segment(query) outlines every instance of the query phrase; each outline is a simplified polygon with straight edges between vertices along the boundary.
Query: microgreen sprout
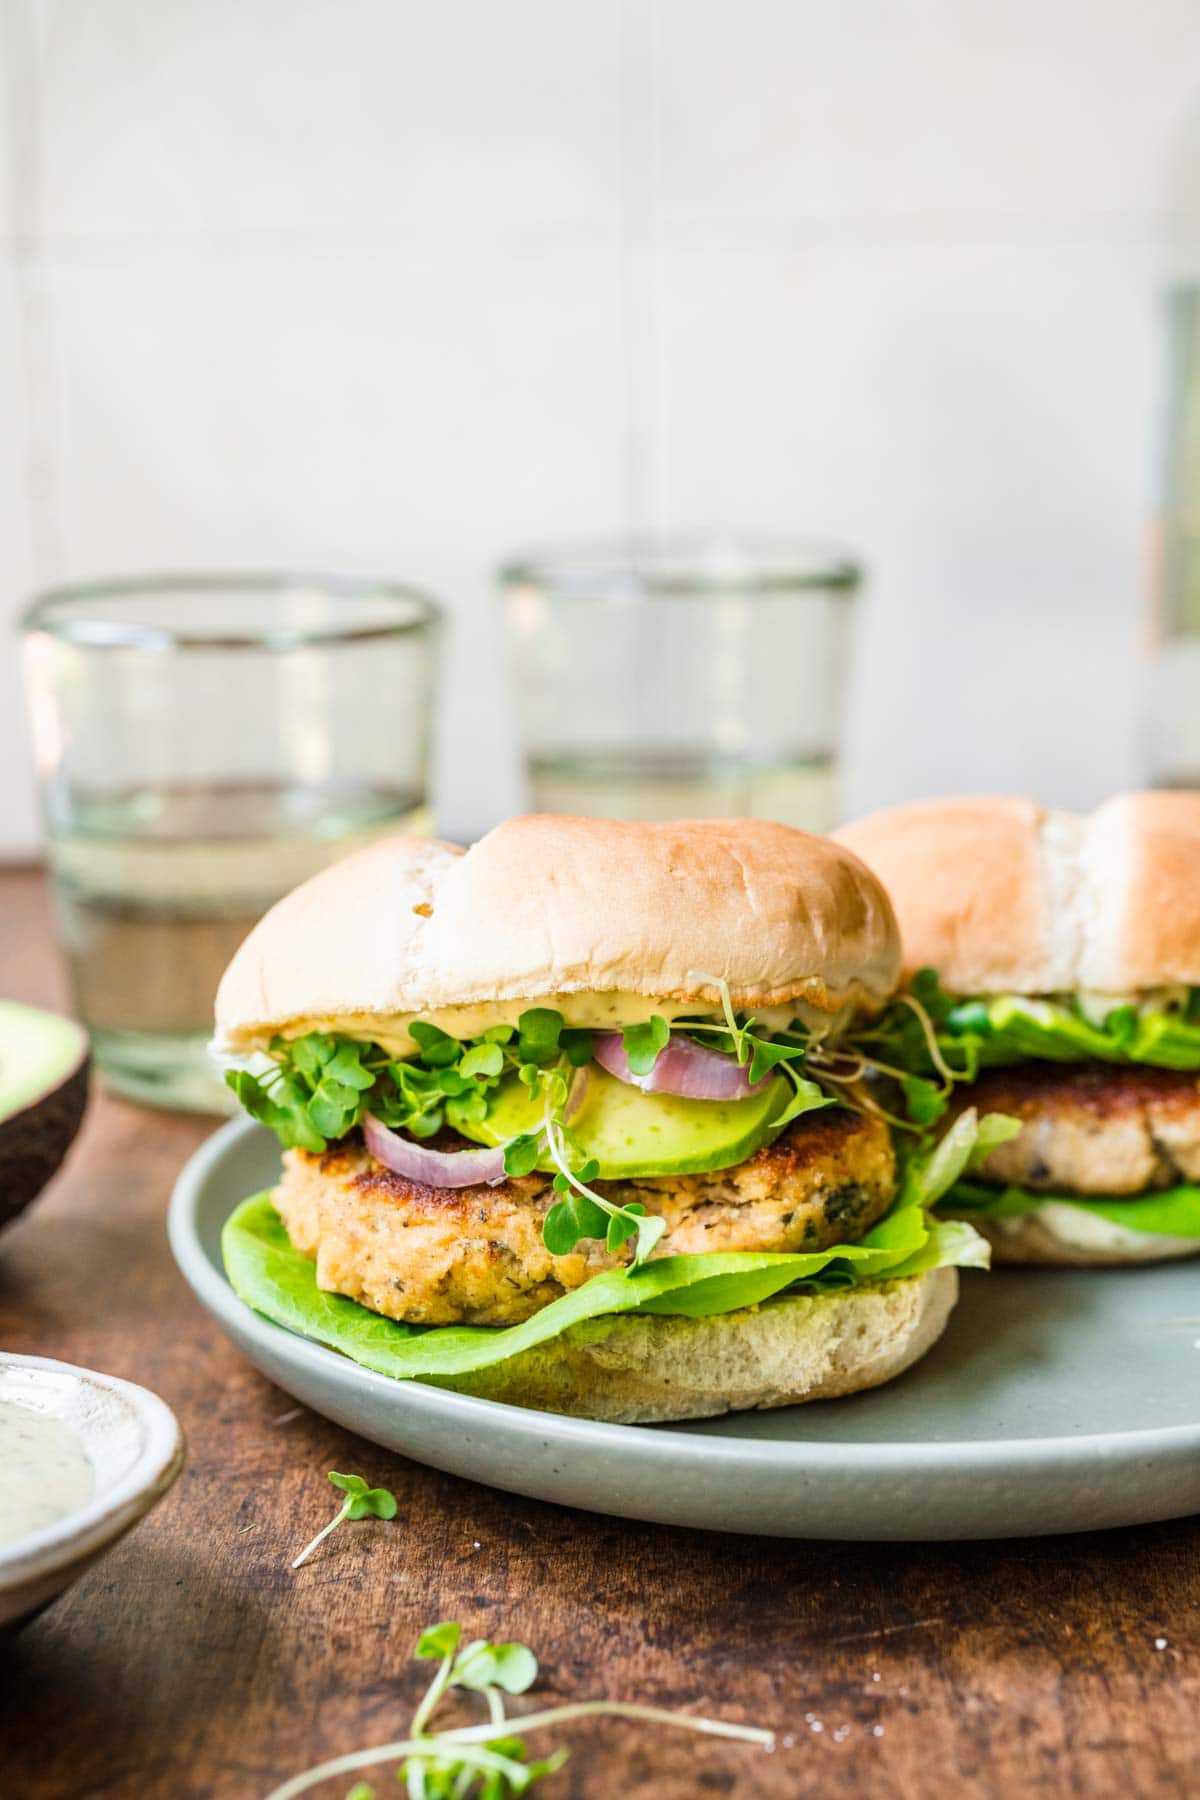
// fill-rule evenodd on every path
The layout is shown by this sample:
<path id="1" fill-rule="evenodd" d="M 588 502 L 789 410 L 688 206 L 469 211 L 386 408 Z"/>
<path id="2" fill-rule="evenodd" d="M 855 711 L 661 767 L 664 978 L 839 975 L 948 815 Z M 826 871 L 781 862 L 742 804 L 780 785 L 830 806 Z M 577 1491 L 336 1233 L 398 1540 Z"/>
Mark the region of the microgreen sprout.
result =
<path id="1" fill-rule="evenodd" d="M 659 1055 L 668 1045 L 670 1037 L 670 1027 L 662 1015 L 654 1014 L 648 1022 L 625 1027 L 623 1031 L 623 1046 L 631 1073 L 639 1077 L 648 1075 L 653 1069 Z"/>
<path id="2" fill-rule="evenodd" d="M 334 1758 L 282 1783 L 267 1800 L 291 1800 L 333 1776 L 349 1774 L 377 1763 L 403 1761 L 397 1773 L 410 1800 L 511 1800 L 563 1766 L 568 1754 L 564 1747 L 537 1761 L 527 1760 L 523 1734 L 589 1717 L 619 1718 L 656 1726 L 674 1727 L 773 1749 L 776 1735 L 770 1731 L 638 1704 L 607 1701 L 565 1703 L 509 1720 L 505 1700 L 526 1693 L 536 1680 L 539 1664 L 531 1651 L 521 1643 L 462 1642 L 462 1627 L 456 1622 L 445 1622 L 423 1631 L 413 1652 L 418 1659 L 438 1661 L 437 1669 L 402 1740 Z M 432 1729 L 436 1712 L 452 1688 L 478 1693 L 488 1708 L 487 1722 L 438 1732 Z M 374 1800 L 371 1788 L 359 1781 L 345 1800 Z"/>
<path id="3" fill-rule="evenodd" d="M 820 1083 L 806 1078 L 795 1065 L 813 1060 L 819 1047 L 808 1033 L 801 1031 L 782 1033 L 769 1037 L 753 1031 L 755 1021 L 753 1013 L 739 1021 L 734 1009 L 729 984 L 725 978 L 692 971 L 688 980 L 716 988 L 719 992 L 724 1019 L 721 1024 L 697 1020 L 682 1020 L 679 1026 L 693 1036 L 714 1032 L 727 1041 L 740 1066 L 749 1063 L 748 1078 L 753 1085 L 772 1072 L 783 1074 L 791 1084 L 794 1092 L 771 1125 L 779 1131 L 807 1111 L 837 1104 L 843 1096 L 826 1094 Z"/>
<path id="4" fill-rule="evenodd" d="M 331 1484 L 345 1494 L 345 1501 L 333 1518 L 324 1526 L 292 1562 L 291 1567 L 295 1569 L 305 1562 L 321 1542 L 346 1520 L 355 1521 L 370 1516 L 386 1520 L 394 1518 L 398 1509 L 396 1497 L 391 1491 L 384 1488 L 371 1488 L 363 1477 L 356 1474 L 346 1474 L 330 1471 L 327 1477 Z"/>
<path id="5" fill-rule="evenodd" d="M 611 1254 L 631 1238 L 636 1237 L 633 1267 L 647 1260 L 666 1228 L 663 1218 L 648 1215 L 638 1201 L 619 1208 L 587 1184 L 598 1175 L 600 1164 L 593 1159 L 586 1160 L 578 1173 L 571 1167 L 568 1133 L 553 1110 L 551 1094 L 547 1093 L 543 1115 L 543 1136 L 557 1171 L 552 1185 L 560 1197 L 547 1213 L 543 1227 L 543 1239 L 553 1255 L 569 1254 L 581 1238 L 603 1238 Z"/>
<path id="6" fill-rule="evenodd" d="M 880 1117 L 894 1127 L 920 1136 L 945 1113 L 954 1083 L 974 1078 L 976 1059 L 965 1051 L 963 1067 L 955 1068 L 946 1058 L 937 1027 L 949 1006 L 929 970 L 914 977 L 913 992 L 896 996 L 881 1025 L 860 1026 L 848 1040 L 827 1046 L 817 1035 L 799 1028 L 763 1036 L 752 1014 L 738 1020 L 726 979 L 694 971 L 688 979 L 718 989 L 725 1021 L 722 1025 L 689 1020 L 679 1022 L 690 1033 L 717 1032 L 727 1041 L 753 1083 L 773 1069 L 789 1077 L 795 1091 L 788 1107 L 773 1123 L 784 1124 L 816 1104 L 838 1104 Z M 905 1116 L 897 1116 L 885 1107 L 869 1083 L 880 1076 L 897 1086 L 903 1098 Z M 934 1080 L 914 1070 L 923 1056 L 935 1072 Z M 877 1047 L 892 1048 L 900 1062 L 884 1061 Z M 917 1042 L 896 1022 L 899 1018 L 917 1033 Z M 802 1076 L 795 1063 L 802 1061 L 811 1080 Z"/>
<path id="7" fill-rule="evenodd" d="M 469 1040 L 456 1038 L 428 1020 L 415 1020 L 407 1027 L 413 1050 L 400 1057 L 379 1045 L 316 1032 L 294 1040 L 274 1039 L 259 1071 L 232 1070 L 228 1078 L 246 1109 L 276 1132 L 283 1143 L 316 1155 L 359 1125 L 367 1113 L 389 1129 L 427 1140 L 446 1126 L 475 1141 L 490 1141 L 484 1126 L 501 1083 L 519 1081 L 527 1088 L 536 1121 L 503 1143 L 503 1169 L 509 1179 L 524 1179 L 540 1168 L 551 1172 L 556 1197 L 543 1222 L 543 1240 L 553 1255 L 569 1255 L 582 1240 L 602 1241 L 611 1255 L 633 1240 L 632 1269 L 644 1264 L 661 1240 L 666 1225 L 635 1200 L 617 1206 L 595 1185 L 601 1168 L 570 1129 L 577 1101 L 586 1089 L 596 1040 L 593 1030 L 570 1026 L 553 1007 L 535 1006 Z M 639 1079 L 650 1073 L 675 1032 L 690 1035 L 735 1058 L 752 1086 L 778 1075 L 787 1083 L 768 1126 L 776 1135 L 808 1111 L 839 1105 L 879 1117 L 921 1140 L 946 1111 L 953 1082 L 969 1077 L 977 1062 L 974 1036 L 955 1041 L 958 1059 L 949 1052 L 942 1028 L 965 1008 L 955 1006 L 926 972 L 879 1020 L 832 1044 L 796 1018 L 784 1029 L 760 1027 L 753 1013 L 738 1014 L 727 978 L 693 971 L 688 980 L 719 995 L 721 1016 L 667 1019 L 657 1013 L 622 1030 L 630 1072 Z M 882 1103 L 889 1090 L 902 1096 L 904 1118 Z"/>
<path id="8" fill-rule="evenodd" d="M 750 1060 L 746 1044 L 755 1017 L 751 1014 L 739 1024 L 733 1005 L 730 987 L 727 979 L 692 970 L 688 976 L 689 981 L 716 988 L 719 994 L 725 1023 L 725 1028 L 732 1042 L 733 1053 L 740 1066 Z"/>
<path id="9" fill-rule="evenodd" d="M 938 1042 L 937 1032 L 928 1011 L 914 993 L 901 993 L 896 996 L 896 1003 L 908 1009 L 918 1021 L 930 1060 L 943 1082 L 947 1093 L 961 1075 L 949 1065 Z"/>

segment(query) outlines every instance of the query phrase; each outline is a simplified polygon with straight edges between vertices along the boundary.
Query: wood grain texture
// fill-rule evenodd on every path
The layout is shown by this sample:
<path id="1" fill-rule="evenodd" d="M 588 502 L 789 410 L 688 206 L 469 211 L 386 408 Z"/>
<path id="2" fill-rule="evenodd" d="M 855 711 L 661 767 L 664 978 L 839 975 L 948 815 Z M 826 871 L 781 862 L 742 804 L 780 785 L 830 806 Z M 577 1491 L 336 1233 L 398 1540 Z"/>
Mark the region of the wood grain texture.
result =
<path id="1" fill-rule="evenodd" d="M 784 1732 L 776 1754 L 613 1724 L 573 1730 L 571 1763 L 544 1791 L 548 1800 L 699 1800 L 708 1795 L 836 1797 L 1194 1795 L 1200 1790 L 1200 1521 L 1067 1539 L 956 1546 L 843 1546 L 733 1538 L 619 1523 L 509 1497 L 410 1465 L 301 1410 L 242 1361 L 193 1302 L 167 1255 L 162 1221 L 173 1176 L 209 1125 L 139 1110 L 97 1094 L 77 1148 L 48 1194 L 0 1240 L 0 1344 L 91 1365 L 153 1385 L 181 1415 L 190 1444 L 188 1470 L 164 1504 L 73 1590 L 0 1652 L 0 1793 L 30 1800 L 257 1800 L 282 1776 L 342 1750 L 397 1734 L 423 1684 L 409 1653 L 423 1624 L 457 1616 L 471 1633 L 522 1638 L 540 1653 L 546 1697 L 611 1696 L 720 1712 Z M 63 997 L 38 876 L 0 873 L 0 993 L 54 1004 Z M 399 1520 L 345 1527 L 296 1575 L 288 1560 L 331 1512 L 328 1468 L 355 1469 L 398 1491 Z M 321 1789 L 323 1800 L 346 1794 L 345 1779 Z M 378 1772 L 378 1793 L 400 1792 Z"/>

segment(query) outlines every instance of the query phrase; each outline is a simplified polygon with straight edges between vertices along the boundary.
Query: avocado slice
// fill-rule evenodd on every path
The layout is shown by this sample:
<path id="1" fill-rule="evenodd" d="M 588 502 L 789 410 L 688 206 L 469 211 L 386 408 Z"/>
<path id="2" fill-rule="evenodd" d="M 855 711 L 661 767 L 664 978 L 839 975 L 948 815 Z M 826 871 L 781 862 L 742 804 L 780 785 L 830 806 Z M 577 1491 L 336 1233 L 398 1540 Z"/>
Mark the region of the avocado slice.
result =
<path id="1" fill-rule="evenodd" d="M 89 1046 L 85 1030 L 76 1022 L 16 1002 L 0 1001 L 0 1228 L 35 1198 L 59 1167 L 78 1130 L 85 1108 L 88 1088 Z"/>
<path id="2" fill-rule="evenodd" d="M 585 1096 L 569 1127 L 584 1152 L 600 1163 L 600 1179 L 616 1179 L 711 1171 L 737 1165 L 779 1134 L 774 1121 L 784 1111 L 791 1091 L 786 1080 L 777 1076 L 759 1093 L 737 1101 L 708 1101 L 648 1093 L 616 1079 L 593 1063 Z M 503 1079 L 492 1095 L 487 1117 L 461 1129 L 478 1142 L 493 1146 L 540 1127 L 543 1112 L 515 1073 Z M 538 1167 L 550 1173 L 556 1165 L 544 1156 Z"/>

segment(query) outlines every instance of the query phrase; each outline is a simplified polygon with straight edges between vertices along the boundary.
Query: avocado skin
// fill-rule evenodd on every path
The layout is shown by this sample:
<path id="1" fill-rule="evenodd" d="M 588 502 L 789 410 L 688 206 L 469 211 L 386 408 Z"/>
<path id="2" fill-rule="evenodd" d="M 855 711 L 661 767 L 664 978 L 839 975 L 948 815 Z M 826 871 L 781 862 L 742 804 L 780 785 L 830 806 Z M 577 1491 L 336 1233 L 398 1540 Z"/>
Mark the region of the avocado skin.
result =
<path id="1" fill-rule="evenodd" d="M 39 1194 L 59 1168 L 78 1131 L 87 1103 L 90 1073 L 90 1056 L 83 1060 L 64 1083 L 0 1123 L 0 1229 L 12 1221 Z"/>

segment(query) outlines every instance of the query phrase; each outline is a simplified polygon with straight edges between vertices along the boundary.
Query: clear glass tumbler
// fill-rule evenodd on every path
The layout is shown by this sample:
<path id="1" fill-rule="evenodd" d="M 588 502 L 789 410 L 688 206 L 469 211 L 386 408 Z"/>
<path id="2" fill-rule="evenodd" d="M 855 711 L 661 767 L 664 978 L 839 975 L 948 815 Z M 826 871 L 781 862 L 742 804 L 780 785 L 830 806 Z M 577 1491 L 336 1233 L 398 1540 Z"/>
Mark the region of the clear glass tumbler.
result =
<path id="1" fill-rule="evenodd" d="M 822 832 L 834 823 L 841 722 L 850 640 L 851 601 L 862 578 L 852 559 L 827 547 L 760 539 L 690 536 L 552 548 L 517 557 L 501 569 L 516 704 L 534 805 L 539 809 L 611 817 L 758 816 Z"/>
<path id="2" fill-rule="evenodd" d="M 1141 780 L 1156 787 L 1194 788 L 1200 785 L 1200 283 L 1174 287 L 1169 296 L 1170 353 L 1165 412 L 1167 435 L 1157 568 L 1141 698 Z"/>
<path id="3" fill-rule="evenodd" d="M 96 1061 L 114 1089 L 150 1104 L 227 1111 L 225 1092 L 206 1055 L 215 989 L 224 967 L 251 926 L 277 898 L 321 867 L 385 831 L 432 829 L 428 792 L 429 737 L 440 613 L 433 600 L 408 588 L 291 575 L 177 576 L 60 589 L 40 595 L 22 619 L 25 675 L 57 913 L 79 1016 L 91 1031 Z"/>

